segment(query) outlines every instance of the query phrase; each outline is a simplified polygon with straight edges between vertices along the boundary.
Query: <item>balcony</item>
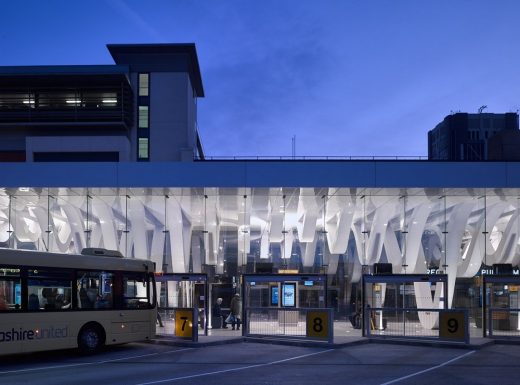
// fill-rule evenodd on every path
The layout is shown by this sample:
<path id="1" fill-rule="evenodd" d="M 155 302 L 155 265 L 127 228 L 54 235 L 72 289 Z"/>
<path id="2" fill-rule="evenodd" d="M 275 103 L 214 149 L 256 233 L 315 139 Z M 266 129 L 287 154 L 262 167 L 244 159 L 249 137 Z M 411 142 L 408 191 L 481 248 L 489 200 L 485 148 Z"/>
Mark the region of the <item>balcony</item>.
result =
<path id="1" fill-rule="evenodd" d="M 0 127 L 35 126 L 107 126 L 128 130 L 131 126 L 133 121 L 133 98 L 131 88 L 125 76 L 112 77 L 108 76 L 102 77 L 71 77 L 65 76 L 44 79 L 25 77 L 18 82 L 14 80 L 0 87 Z"/>

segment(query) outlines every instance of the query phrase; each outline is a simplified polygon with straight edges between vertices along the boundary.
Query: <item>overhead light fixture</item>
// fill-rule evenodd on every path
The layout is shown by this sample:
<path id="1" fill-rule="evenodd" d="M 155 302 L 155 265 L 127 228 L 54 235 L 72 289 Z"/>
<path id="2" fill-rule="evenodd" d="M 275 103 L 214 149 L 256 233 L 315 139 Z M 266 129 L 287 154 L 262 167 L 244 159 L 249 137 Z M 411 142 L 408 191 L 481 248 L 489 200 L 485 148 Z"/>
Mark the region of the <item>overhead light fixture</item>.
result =
<path id="1" fill-rule="evenodd" d="M 80 104 L 81 102 L 81 100 L 73 99 L 75 100 L 66 100 L 66 103 L 69 104 Z"/>
<path id="2" fill-rule="evenodd" d="M 111 104 L 115 104 L 117 103 L 117 99 L 104 99 L 103 98 L 102 103 Z"/>

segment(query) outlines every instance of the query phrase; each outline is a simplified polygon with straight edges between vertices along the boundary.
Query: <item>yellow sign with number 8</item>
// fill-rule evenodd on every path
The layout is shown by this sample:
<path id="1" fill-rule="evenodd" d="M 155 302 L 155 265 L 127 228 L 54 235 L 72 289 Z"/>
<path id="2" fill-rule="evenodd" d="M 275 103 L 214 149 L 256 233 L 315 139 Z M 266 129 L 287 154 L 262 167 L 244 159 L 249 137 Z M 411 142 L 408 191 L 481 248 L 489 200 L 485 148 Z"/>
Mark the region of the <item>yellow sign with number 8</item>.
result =
<path id="1" fill-rule="evenodd" d="M 328 338 L 329 330 L 329 315 L 328 311 L 311 311 L 307 313 L 307 337 L 324 338 Z"/>

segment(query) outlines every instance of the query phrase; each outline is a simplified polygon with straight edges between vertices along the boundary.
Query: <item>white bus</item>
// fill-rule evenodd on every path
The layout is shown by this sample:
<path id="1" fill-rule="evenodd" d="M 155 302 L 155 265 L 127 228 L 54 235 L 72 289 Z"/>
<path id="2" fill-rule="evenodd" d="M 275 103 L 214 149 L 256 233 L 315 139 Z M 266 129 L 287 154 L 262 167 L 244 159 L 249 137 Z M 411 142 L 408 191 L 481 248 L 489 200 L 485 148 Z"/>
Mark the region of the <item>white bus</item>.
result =
<path id="1" fill-rule="evenodd" d="M 157 313 L 154 277 L 155 265 L 152 261 L 122 258 L 121 253 L 99 249 L 84 249 L 81 255 L 64 254 L 0 248 L 0 354 L 10 354 L 79 347 L 84 352 L 91 353 L 103 346 L 151 339 L 155 334 L 155 326 Z"/>

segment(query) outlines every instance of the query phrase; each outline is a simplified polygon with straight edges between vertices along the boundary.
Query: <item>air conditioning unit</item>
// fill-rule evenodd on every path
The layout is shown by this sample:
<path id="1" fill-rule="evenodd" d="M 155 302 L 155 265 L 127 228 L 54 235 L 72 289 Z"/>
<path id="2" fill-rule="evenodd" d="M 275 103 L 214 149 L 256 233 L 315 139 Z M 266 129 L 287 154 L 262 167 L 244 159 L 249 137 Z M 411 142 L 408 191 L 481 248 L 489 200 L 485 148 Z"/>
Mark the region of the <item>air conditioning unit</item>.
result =
<path id="1" fill-rule="evenodd" d="M 373 265 L 373 269 L 374 275 L 388 275 L 392 274 L 392 264 L 390 263 L 376 263 Z"/>
<path id="2" fill-rule="evenodd" d="M 273 263 L 269 263 L 265 262 L 263 263 L 256 263 L 255 268 L 255 272 L 258 274 L 269 274 L 273 273 Z"/>
<path id="3" fill-rule="evenodd" d="M 496 275 L 512 275 L 513 273 L 513 268 L 512 264 L 493 264 L 493 274 Z"/>
<path id="4" fill-rule="evenodd" d="M 81 252 L 82 255 L 97 256 L 101 256 L 114 257 L 123 258 L 123 254 L 116 250 L 109 250 L 101 248 L 83 248 Z"/>

